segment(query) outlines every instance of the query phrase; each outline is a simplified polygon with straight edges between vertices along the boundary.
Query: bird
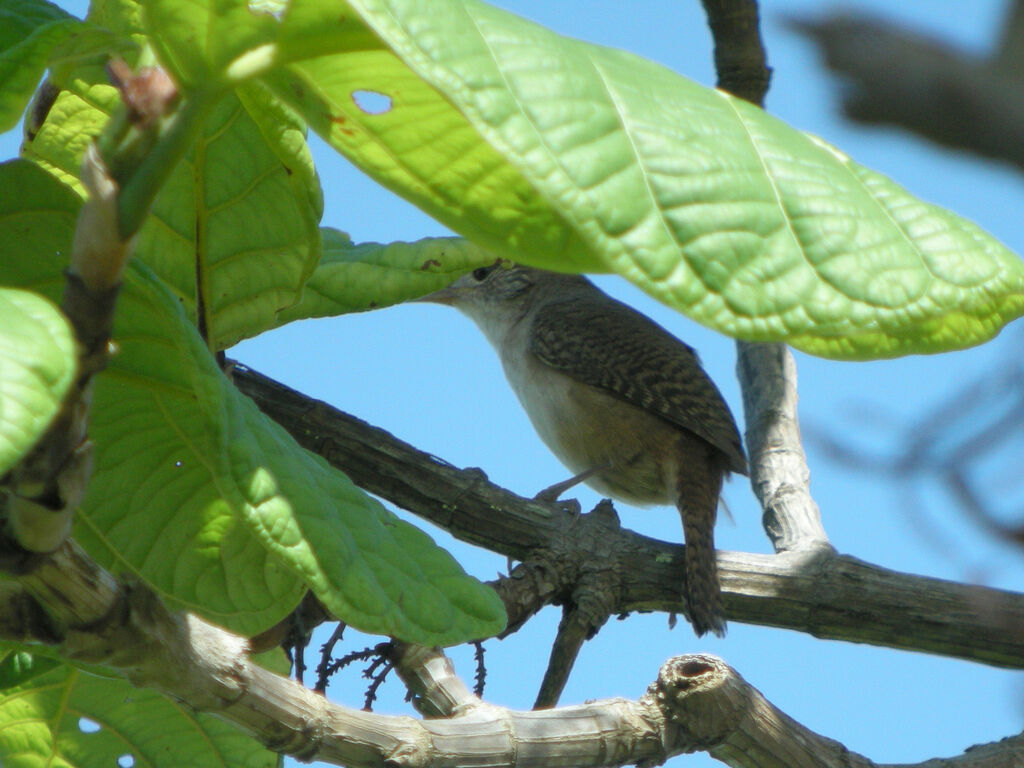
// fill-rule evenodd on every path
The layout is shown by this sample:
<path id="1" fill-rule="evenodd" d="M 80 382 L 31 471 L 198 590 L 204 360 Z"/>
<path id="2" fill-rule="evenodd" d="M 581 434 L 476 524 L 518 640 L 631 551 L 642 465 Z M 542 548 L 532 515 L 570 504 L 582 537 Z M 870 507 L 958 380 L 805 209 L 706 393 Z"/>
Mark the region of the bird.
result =
<path id="1" fill-rule="evenodd" d="M 473 320 L 500 356 L 504 373 L 540 438 L 575 477 L 554 487 L 555 495 L 581 480 L 602 494 L 634 506 L 675 505 L 681 515 L 685 544 L 685 601 L 688 617 L 698 637 L 710 632 L 723 637 L 727 627 L 716 564 L 713 531 L 723 482 L 732 472 L 747 475 L 747 463 L 737 425 L 721 393 L 704 370 L 695 351 L 645 315 L 606 294 L 584 276 L 552 272 L 499 260 L 494 265 L 476 268 L 442 289 L 417 300 L 453 306 Z"/>

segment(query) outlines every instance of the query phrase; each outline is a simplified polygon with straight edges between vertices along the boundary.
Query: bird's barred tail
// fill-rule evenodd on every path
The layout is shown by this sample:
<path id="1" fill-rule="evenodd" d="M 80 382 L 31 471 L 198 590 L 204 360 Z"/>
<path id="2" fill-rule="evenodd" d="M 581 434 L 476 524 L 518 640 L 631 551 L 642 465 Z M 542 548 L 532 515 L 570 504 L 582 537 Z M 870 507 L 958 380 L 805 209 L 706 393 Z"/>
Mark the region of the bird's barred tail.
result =
<path id="1" fill-rule="evenodd" d="M 710 631 L 721 638 L 726 632 L 726 622 L 718 575 L 714 542 L 714 527 L 724 474 L 717 451 L 698 438 L 703 445 L 685 453 L 704 455 L 687 457 L 688 461 L 682 465 L 688 469 L 679 479 L 678 506 L 682 519 L 685 541 L 685 591 L 688 614 L 695 633 L 700 637 Z"/>

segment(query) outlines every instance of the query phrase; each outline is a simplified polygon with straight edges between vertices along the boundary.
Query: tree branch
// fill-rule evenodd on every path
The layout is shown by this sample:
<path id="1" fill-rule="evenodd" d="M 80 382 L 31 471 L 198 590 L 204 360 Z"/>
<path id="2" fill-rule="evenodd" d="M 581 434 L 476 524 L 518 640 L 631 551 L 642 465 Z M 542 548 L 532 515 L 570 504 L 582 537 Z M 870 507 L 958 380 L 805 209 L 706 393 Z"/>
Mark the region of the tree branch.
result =
<path id="1" fill-rule="evenodd" d="M 1007 72 L 1015 73 L 1016 78 L 1020 76 L 1021 67 L 1024 67 L 1024 0 L 1014 0 L 1009 5 L 1005 21 L 994 56 L 995 63 Z"/>
<path id="2" fill-rule="evenodd" d="M 489 705 L 470 693 L 440 650 L 396 643 L 390 657 L 421 710 L 441 719 L 416 720 L 409 717 L 377 715 L 337 705 L 294 682 L 256 666 L 247 656 L 247 642 L 190 614 L 172 613 L 146 588 L 120 585 L 69 540 L 53 555 L 41 558 L 34 572 L 18 577 L 25 590 L 0 590 L 0 616 L 13 605 L 30 605 L 62 630 L 56 638 L 49 634 L 36 640 L 57 641 L 65 658 L 106 666 L 123 674 L 136 686 L 153 688 L 193 708 L 237 725 L 273 750 L 307 761 L 319 760 L 355 768 L 477 768 L 482 765 L 501 768 L 527 764 L 583 768 L 632 764 L 655 767 L 676 754 L 705 750 L 729 765 L 745 768 L 833 766 L 871 767 L 873 763 L 806 729 L 775 708 L 719 658 L 705 655 L 679 656 L 668 661 L 640 700 L 608 699 L 577 706 L 534 712 L 518 712 Z M 1024 736 L 969 750 L 951 763 L 966 768 L 1018 765 L 1024 754 Z M 34 618 L 25 627 L 48 623 Z M 26 640 L 24 626 L 17 639 Z"/>
<path id="3" fill-rule="evenodd" d="M 759 12 L 756 0 L 702 0 L 714 42 L 714 57 L 719 89 L 763 107 L 763 100 L 770 84 L 771 70 L 767 65 L 759 27 Z"/>
<path id="4" fill-rule="evenodd" d="M 809 492 L 809 472 L 801 442 L 797 410 L 796 366 L 791 354 L 784 344 L 757 344 L 737 341 L 737 372 L 743 395 L 747 429 L 745 437 L 749 455 L 751 484 L 764 512 L 763 525 L 777 552 L 823 549 L 831 550 L 818 509 Z M 719 88 L 761 107 L 770 82 L 771 71 L 760 35 L 757 0 L 702 0 L 714 41 L 714 56 Z"/>
<path id="5" fill-rule="evenodd" d="M 829 68 L 843 77 L 850 86 L 842 91 L 845 115 L 856 122 L 896 125 L 939 144 L 1006 161 L 1024 169 L 1024 145 L 1018 139 L 1024 132 L 1024 80 L 1020 68 L 1011 64 L 1020 58 L 1022 13 L 1016 3 L 1011 8 L 1000 49 L 993 58 L 980 58 L 881 20 L 862 16 L 838 14 L 816 20 L 791 18 L 791 26 L 817 44 Z"/>
<path id="6" fill-rule="evenodd" d="M 751 459 L 751 484 L 763 510 L 763 525 L 777 552 L 824 549 L 832 550 L 822 524 L 820 512 L 809 491 L 810 474 L 802 444 L 797 411 L 797 376 L 795 362 L 789 349 L 784 344 L 755 344 L 737 341 L 737 370 L 743 394 L 746 423 L 746 440 Z"/>
<path id="7" fill-rule="evenodd" d="M 324 403 L 307 397 L 240 365 L 233 372 L 236 385 L 307 448 L 320 454 L 363 488 L 450 531 L 456 537 L 524 562 L 496 585 L 508 608 L 512 632 L 546 603 L 571 603 L 573 591 L 581 581 L 588 581 L 615 614 L 649 609 L 677 613 L 685 611 L 679 586 L 683 578 L 683 547 L 652 539 L 618 527 L 618 519 L 606 512 L 577 516 L 550 505 L 522 498 L 488 482 L 480 470 L 460 470 Z M 923 651 L 1012 668 L 1024 667 L 1024 595 L 894 572 L 821 548 L 789 551 L 774 556 L 719 551 L 719 570 L 729 619 L 808 632 L 818 637 Z"/>
<path id="8" fill-rule="evenodd" d="M 1012 494 L 982 493 L 979 479 L 987 461 L 1003 451 L 1012 451 L 1024 432 L 1024 366 L 1007 360 L 998 370 L 985 370 L 916 419 L 893 415 L 884 421 L 894 438 L 874 441 L 880 444 L 890 442 L 897 446 L 894 450 L 879 452 L 857 447 L 837 431 L 821 428 L 811 431 L 809 436 L 833 460 L 911 489 L 910 482 L 916 479 L 930 479 L 942 484 L 962 512 L 982 531 L 1002 542 L 1024 548 L 1024 528 L 1020 520 L 1021 514 L 1006 508 L 1012 505 Z M 944 555 L 951 556 L 948 546 Z"/>

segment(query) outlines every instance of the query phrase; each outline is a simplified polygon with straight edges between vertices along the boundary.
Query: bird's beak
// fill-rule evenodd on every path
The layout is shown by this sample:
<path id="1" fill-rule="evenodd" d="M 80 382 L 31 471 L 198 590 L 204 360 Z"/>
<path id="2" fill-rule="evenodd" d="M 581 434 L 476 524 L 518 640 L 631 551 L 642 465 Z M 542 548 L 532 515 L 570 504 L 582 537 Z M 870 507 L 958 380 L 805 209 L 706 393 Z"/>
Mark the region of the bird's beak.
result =
<path id="1" fill-rule="evenodd" d="M 415 299 L 408 300 L 413 303 L 434 303 L 448 305 L 452 305 L 455 301 L 458 293 L 453 284 Z"/>
<path id="2" fill-rule="evenodd" d="M 419 303 L 436 303 L 460 308 L 464 306 L 467 300 L 478 293 L 480 284 L 478 280 L 471 279 L 469 273 L 462 274 L 446 287 L 409 301 Z M 498 259 L 494 265 L 500 264 L 503 260 Z"/>

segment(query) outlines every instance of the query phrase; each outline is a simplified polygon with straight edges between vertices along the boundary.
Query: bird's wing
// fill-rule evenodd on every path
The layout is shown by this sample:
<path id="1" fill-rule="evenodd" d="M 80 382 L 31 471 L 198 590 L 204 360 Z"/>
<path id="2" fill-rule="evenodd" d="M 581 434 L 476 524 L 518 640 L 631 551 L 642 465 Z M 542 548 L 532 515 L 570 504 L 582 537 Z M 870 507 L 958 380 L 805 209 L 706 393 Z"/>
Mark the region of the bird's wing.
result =
<path id="1" fill-rule="evenodd" d="M 747 465 L 740 437 L 730 410 L 715 385 L 704 371 L 694 350 L 649 319 L 621 302 L 610 299 L 601 303 L 601 311 L 595 313 L 593 303 L 574 301 L 552 302 L 536 315 L 531 336 L 531 351 L 544 363 L 567 373 L 575 379 L 607 391 L 694 433 L 720 450 L 728 458 L 730 471 L 747 474 Z"/>

